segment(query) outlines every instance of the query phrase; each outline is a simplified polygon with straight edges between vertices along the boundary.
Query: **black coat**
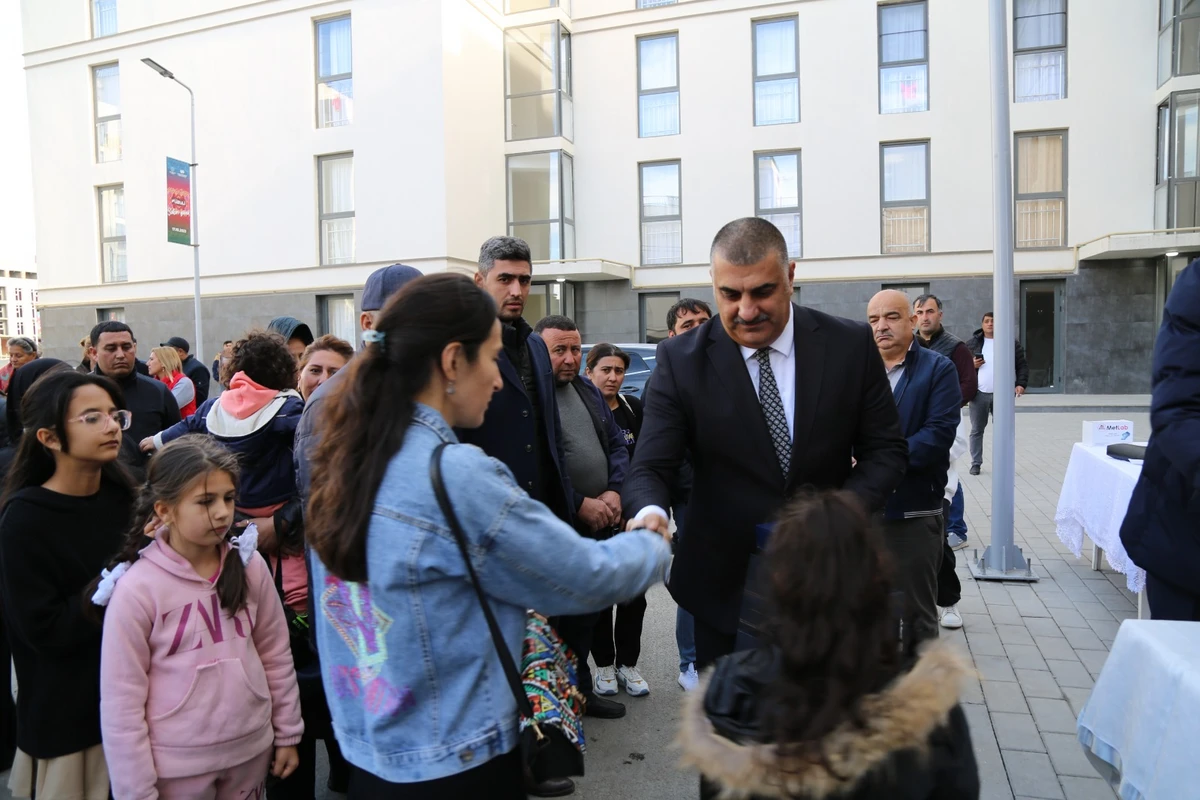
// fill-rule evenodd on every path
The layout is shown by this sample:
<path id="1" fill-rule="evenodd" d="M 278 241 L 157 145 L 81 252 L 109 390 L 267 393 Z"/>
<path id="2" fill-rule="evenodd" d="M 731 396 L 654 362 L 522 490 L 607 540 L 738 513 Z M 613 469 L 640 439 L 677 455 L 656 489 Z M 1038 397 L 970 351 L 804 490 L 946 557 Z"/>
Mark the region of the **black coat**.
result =
<path id="1" fill-rule="evenodd" d="M 145 467 L 152 454 L 142 453 L 139 446 L 143 439 L 165 430 L 181 420 L 178 405 L 171 391 L 161 382 L 135 372 L 123 379 L 116 380 L 124 395 L 125 406 L 132 414 L 131 427 L 123 433 L 121 447 L 120 462 L 131 470 L 137 482 L 141 482 L 145 476 Z"/>
<path id="2" fill-rule="evenodd" d="M 1179 275 L 1167 301 L 1154 352 L 1151 421 L 1152 429 L 1141 473 L 1121 528 L 1121 540 L 1136 565 L 1185 593 L 1200 596 L 1200 267 L 1195 261 Z M 1161 615 L 1152 608 L 1156 620 Z"/>
<path id="3" fill-rule="evenodd" d="M 1028 388 L 1029 371 L 1024 350 L 1020 342 L 1016 340 L 1015 345 L 1015 387 Z M 968 348 L 974 357 L 981 356 L 983 347 L 983 328 L 976 330 L 968 344 Z"/>
<path id="4" fill-rule="evenodd" d="M 203 404 L 209 397 L 211 375 L 207 367 L 193 355 L 189 355 L 182 365 L 183 372 L 193 383 L 195 387 L 195 400 L 197 408 Z"/>
<path id="5" fill-rule="evenodd" d="M 740 351 L 716 317 L 690 334 L 666 339 L 658 347 L 653 387 L 645 399 L 645 416 L 633 463 L 622 493 L 625 516 L 632 520 L 645 506 L 669 507 L 672 481 L 689 450 L 694 470 L 686 533 L 681 539 L 668 587 L 678 603 L 695 617 L 727 634 L 735 631 L 748 561 L 756 545 L 755 526 L 773 521 L 789 496 L 802 487 L 843 488 L 859 494 L 868 510 L 880 511 L 906 471 L 907 446 L 883 364 L 868 326 L 793 305 L 796 373 L 794 438 L 789 476 L 781 475 L 768 427 Z"/>
<path id="6" fill-rule="evenodd" d="M 821 749 L 836 770 L 823 763 L 808 763 L 789 773 L 783 784 L 774 780 L 776 756 L 769 733 L 759 728 L 760 710 L 779 671 L 768 650 L 744 651 L 718 660 L 713 672 L 706 676 L 698 690 L 687 695 L 677 743 L 683 751 L 683 765 L 697 768 L 705 777 L 742 798 L 762 799 L 847 800 L 978 800 L 980 783 L 967 722 L 958 700 L 961 682 L 973 671 L 951 647 L 940 643 L 925 650 L 913 667 L 879 692 L 861 698 L 858 706 L 866 721 L 865 729 L 843 723 L 820 739 Z M 702 791 L 701 800 L 717 797 Z"/>

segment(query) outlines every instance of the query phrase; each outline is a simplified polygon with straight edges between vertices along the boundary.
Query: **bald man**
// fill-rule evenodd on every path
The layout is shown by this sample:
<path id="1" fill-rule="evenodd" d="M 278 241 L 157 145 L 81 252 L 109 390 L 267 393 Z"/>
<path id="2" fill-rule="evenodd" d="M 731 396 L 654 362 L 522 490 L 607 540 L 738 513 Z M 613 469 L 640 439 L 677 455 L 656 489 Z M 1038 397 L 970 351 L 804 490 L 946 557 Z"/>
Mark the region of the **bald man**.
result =
<path id="1" fill-rule="evenodd" d="M 773 521 L 789 498 L 804 486 L 852 490 L 870 512 L 880 511 L 901 479 L 907 452 L 884 371 L 866 326 L 793 304 L 794 267 L 781 232 L 766 219 L 744 218 L 728 223 L 717 233 L 710 252 L 712 280 L 718 315 L 689 334 L 670 338 L 659 344 L 654 378 L 646 397 L 643 427 L 621 494 L 626 516 L 635 525 L 665 530 L 672 486 L 688 451 L 695 469 L 685 534 L 680 540 L 668 587 L 679 605 L 695 617 L 696 670 L 734 649 L 747 565 L 756 545 L 756 526 Z"/>
<path id="2" fill-rule="evenodd" d="M 906 594 L 906 614 L 915 643 L 938 636 L 937 575 L 941 563 L 945 533 L 942 504 L 949 465 L 949 454 L 961 416 L 962 397 L 955 365 L 944 356 L 918 345 L 913 334 L 917 319 L 907 295 L 894 289 L 877 292 L 868 305 L 868 321 L 885 368 L 908 447 L 908 467 L 903 479 L 889 499 L 884 510 L 884 533 L 896 563 L 896 586 Z"/>

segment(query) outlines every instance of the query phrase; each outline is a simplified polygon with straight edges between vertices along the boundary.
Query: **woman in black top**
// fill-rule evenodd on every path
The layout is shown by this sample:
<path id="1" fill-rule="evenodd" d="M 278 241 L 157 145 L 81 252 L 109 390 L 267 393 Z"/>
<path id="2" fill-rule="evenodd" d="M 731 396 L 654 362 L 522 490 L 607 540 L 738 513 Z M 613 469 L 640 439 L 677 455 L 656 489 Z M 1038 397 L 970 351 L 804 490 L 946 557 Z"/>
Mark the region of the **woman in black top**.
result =
<path id="1" fill-rule="evenodd" d="M 595 692 L 600 695 L 614 695 L 621 683 L 631 696 L 644 696 L 650 689 L 636 667 L 640 651 L 640 641 L 647 602 L 644 594 L 618 606 L 615 618 L 611 607 L 602 611 L 594 629 L 592 653 L 598 669 L 595 675 Z M 630 356 L 614 344 L 602 343 L 590 348 L 587 359 L 587 376 L 599 390 L 611 409 L 624 438 L 631 462 L 643 419 L 643 407 L 640 399 L 620 393 L 630 361 Z"/>
<path id="2" fill-rule="evenodd" d="M 106 799 L 110 789 L 102 750 L 99 719 L 99 667 L 101 627 L 83 610 L 89 606 L 83 592 L 119 548 L 129 524 L 134 494 L 127 474 L 117 463 L 122 436 L 130 421 L 120 390 L 110 379 L 67 370 L 46 375 L 29 389 L 20 408 L 24 431 L 6 485 L 0 515 L 0 598 L 17 676 L 17 753 L 8 785 L 16 797 Z"/>

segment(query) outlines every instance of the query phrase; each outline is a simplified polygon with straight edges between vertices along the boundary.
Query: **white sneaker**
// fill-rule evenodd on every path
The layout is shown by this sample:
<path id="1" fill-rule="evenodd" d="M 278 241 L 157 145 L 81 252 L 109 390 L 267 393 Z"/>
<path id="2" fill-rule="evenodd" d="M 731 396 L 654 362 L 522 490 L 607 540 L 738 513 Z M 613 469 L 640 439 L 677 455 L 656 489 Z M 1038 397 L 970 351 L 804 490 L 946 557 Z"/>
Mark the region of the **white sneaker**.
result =
<path id="1" fill-rule="evenodd" d="M 679 672 L 678 682 L 684 691 L 694 691 L 698 686 L 698 674 L 694 664 L 689 664 L 687 670 Z"/>
<path id="2" fill-rule="evenodd" d="M 956 605 L 943 608 L 940 617 L 940 625 L 945 628 L 950 629 L 959 629 L 963 627 L 963 621 L 957 609 Z"/>
<path id="3" fill-rule="evenodd" d="M 614 666 L 599 667 L 594 676 L 594 694 L 602 696 L 610 696 L 618 694 L 618 683 Z"/>
<path id="4" fill-rule="evenodd" d="M 620 666 L 617 671 L 617 677 L 618 681 L 624 684 L 626 692 L 631 696 L 643 696 L 648 694 L 650 690 L 648 685 L 642 677 L 636 667 Z"/>

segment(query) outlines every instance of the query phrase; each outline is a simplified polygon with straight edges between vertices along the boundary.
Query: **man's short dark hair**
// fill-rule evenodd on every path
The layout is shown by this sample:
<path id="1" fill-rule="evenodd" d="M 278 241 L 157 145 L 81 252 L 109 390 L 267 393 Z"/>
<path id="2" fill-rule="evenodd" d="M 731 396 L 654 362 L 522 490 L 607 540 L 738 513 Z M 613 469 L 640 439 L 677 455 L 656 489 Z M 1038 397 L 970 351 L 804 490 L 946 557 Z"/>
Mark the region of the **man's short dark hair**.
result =
<path id="1" fill-rule="evenodd" d="M 723 256 L 725 260 L 736 266 L 747 266 L 756 264 L 772 254 L 777 256 L 782 267 L 786 270 L 789 260 L 787 243 L 783 235 L 775 225 L 768 221 L 757 217 L 746 217 L 729 222 L 719 230 L 714 239 L 710 251 L 710 262 L 718 252 Z"/>
<path id="2" fill-rule="evenodd" d="M 532 260 L 530 248 L 524 240 L 518 238 L 506 236 L 498 236 L 488 239 L 481 247 L 478 265 L 480 274 L 486 277 L 497 260 L 524 262 L 530 265 L 532 270 Z"/>
<path id="3" fill-rule="evenodd" d="M 667 313 L 667 326 L 668 330 L 673 332 L 679 316 L 682 311 L 691 314 L 705 313 L 711 320 L 713 314 L 709 305 L 703 301 L 692 298 L 682 298 L 671 307 Z"/>
<path id="4" fill-rule="evenodd" d="M 551 329 L 570 332 L 579 330 L 576 323 L 568 317 L 561 315 L 549 315 L 538 321 L 534 329 L 536 333 L 540 334 L 547 329 Z"/>
<path id="5" fill-rule="evenodd" d="M 233 344 L 233 340 L 226 340 L 223 342 L 223 346 L 226 345 Z"/>
<path id="6" fill-rule="evenodd" d="M 994 320 L 994 315 L 993 311 L 989 311 L 984 313 L 981 319 L 993 318 Z"/>
<path id="7" fill-rule="evenodd" d="M 99 323 L 92 328 L 90 335 L 91 346 L 97 347 L 100 336 L 106 333 L 115 333 L 126 332 L 130 334 L 132 340 L 136 343 L 136 339 L 133 334 L 132 330 L 126 323 L 113 320 L 109 320 Z"/>
<path id="8" fill-rule="evenodd" d="M 931 299 L 935 301 L 939 311 L 943 311 L 943 304 L 939 297 L 931 293 L 927 293 L 919 296 L 914 303 L 914 307 L 917 308 L 922 307 L 925 303 Z"/>

